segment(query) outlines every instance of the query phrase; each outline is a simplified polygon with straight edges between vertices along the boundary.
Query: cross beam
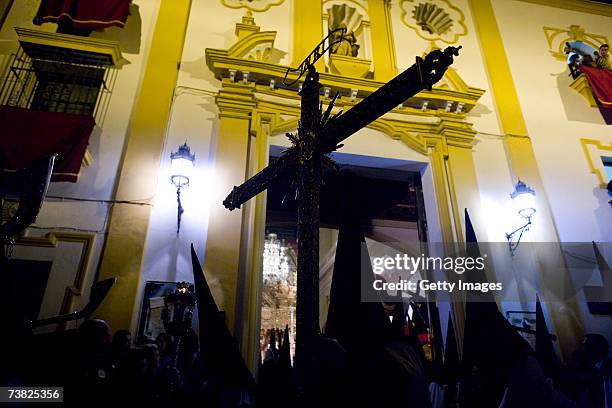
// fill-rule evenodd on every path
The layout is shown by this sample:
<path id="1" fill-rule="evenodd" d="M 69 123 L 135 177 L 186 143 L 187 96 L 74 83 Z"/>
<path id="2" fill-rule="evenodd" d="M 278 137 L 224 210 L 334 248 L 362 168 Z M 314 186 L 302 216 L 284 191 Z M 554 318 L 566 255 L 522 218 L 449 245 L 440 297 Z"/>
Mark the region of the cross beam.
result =
<path id="1" fill-rule="evenodd" d="M 357 131 L 380 117 L 423 89 L 431 90 L 432 86 L 442 78 L 446 69 L 453 63 L 453 55 L 458 55 L 459 47 L 449 47 L 444 51 L 434 50 L 423 59 L 417 56 L 416 63 L 360 102 L 348 111 L 337 118 L 324 128 L 319 140 L 314 141 L 320 144 L 320 152 L 329 152 L 334 151 L 337 145 Z M 296 170 L 299 163 L 299 150 L 294 146 L 286 150 L 282 156 L 272 165 L 267 167 L 239 186 L 235 186 L 223 202 L 224 206 L 230 210 L 236 209 L 256 195 L 267 189 L 272 182 L 278 177 L 290 174 Z M 305 92 L 304 86 L 301 95 Z"/>
<path id="2" fill-rule="evenodd" d="M 331 116 L 335 97 L 324 114 L 319 103 L 321 85 L 313 63 L 307 66 L 308 72 L 301 91 L 301 117 L 297 135 L 288 135 L 293 144 L 276 162 L 270 165 L 239 186 L 235 186 L 223 203 L 229 210 L 237 209 L 244 203 L 267 188 L 279 177 L 296 178 L 298 197 L 298 242 L 296 363 L 309 359 L 308 345 L 319 333 L 319 249 L 319 208 L 322 164 L 327 160 L 326 155 L 340 147 L 340 143 L 356 132 L 424 89 L 429 89 L 441 79 L 461 47 L 448 47 L 444 51 L 434 50 L 423 58 L 417 57 L 416 63 L 343 114 Z"/>

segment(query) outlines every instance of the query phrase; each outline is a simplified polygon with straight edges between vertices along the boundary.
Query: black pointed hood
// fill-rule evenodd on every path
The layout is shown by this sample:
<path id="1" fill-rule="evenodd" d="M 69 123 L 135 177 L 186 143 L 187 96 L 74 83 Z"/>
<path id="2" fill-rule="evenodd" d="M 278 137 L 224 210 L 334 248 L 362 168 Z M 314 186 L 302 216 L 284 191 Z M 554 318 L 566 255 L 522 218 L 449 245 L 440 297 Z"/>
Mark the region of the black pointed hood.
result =
<path id="1" fill-rule="evenodd" d="M 466 301 L 466 319 L 464 335 L 464 358 L 472 358 L 478 355 L 480 359 L 492 358 L 491 362 L 503 360 L 505 353 L 513 354 L 522 354 L 531 350 L 529 344 L 516 331 L 504 316 L 500 313 L 492 295 L 485 297 L 478 297 L 476 301 Z M 465 210 L 466 238 L 466 244 L 469 244 L 467 252 L 474 256 L 477 250 L 479 255 L 478 242 L 467 210 Z M 485 357 L 485 352 L 490 352 L 489 356 Z M 470 350 L 468 346 L 473 346 Z"/>
<path id="2" fill-rule="evenodd" d="M 283 340 L 280 348 L 279 357 L 279 364 L 282 368 L 287 369 L 291 369 L 290 343 L 289 330 L 288 324 L 286 326 L 283 335 Z"/>
<path id="3" fill-rule="evenodd" d="M 369 256 L 365 244 L 365 239 L 357 220 L 353 222 L 346 222 L 340 227 L 330 294 L 330 302 L 325 331 L 326 336 L 337 339 L 342 346 L 349 349 L 357 342 L 369 341 L 381 341 L 379 337 L 390 324 L 381 303 L 369 303 L 361 302 L 361 283 L 367 288 L 372 288 L 371 283 L 374 279 L 371 269 Z M 368 275 L 360 277 L 362 262 L 365 269 L 362 275 Z"/>
<path id="4" fill-rule="evenodd" d="M 466 243 L 468 243 L 473 244 L 473 248 L 478 249 L 478 242 L 472 222 L 467 209 L 464 209 L 465 224 L 466 232 L 465 239 Z"/>
<path id="5" fill-rule="evenodd" d="M 374 277 L 368 251 L 365 245 L 365 237 L 360 224 L 361 220 L 361 214 L 355 192 L 358 186 L 353 186 L 356 182 L 347 171 L 344 180 L 345 194 L 343 194 L 343 217 L 339 231 L 330 294 L 330 301 L 325 330 L 326 336 L 334 338 L 346 349 L 351 349 L 359 343 L 379 342 L 384 340 L 384 333 L 388 331 L 390 323 L 380 302 L 370 303 L 361 301 L 362 289 L 374 291 L 372 285 Z"/>
<path id="6" fill-rule="evenodd" d="M 465 220 L 465 248 L 466 256 L 476 259 L 476 258 L 481 257 L 480 245 L 479 244 L 467 209 L 464 210 Z M 474 303 L 468 300 L 473 299 L 488 306 L 497 312 L 497 308 L 494 297 L 492 292 L 481 293 L 483 292 L 473 293 L 469 293 L 467 304 Z M 463 275 L 462 279 L 473 282 L 488 282 L 488 279 L 485 270 L 473 269 Z"/>
<path id="7" fill-rule="evenodd" d="M 449 314 L 447 328 L 446 342 L 444 350 L 444 369 L 447 381 L 450 383 L 457 381 L 459 366 L 459 361 L 458 346 L 454 326 L 452 320 L 452 314 L 450 311 Z"/>
<path id="8" fill-rule="evenodd" d="M 241 355 L 236 342 L 223 321 L 218 308 L 207 283 L 201 266 L 192 243 L 191 245 L 191 254 L 195 288 L 197 300 L 200 338 L 200 352 L 203 366 L 208 375 L 227 386 L 244 387 L 252 391 L 255 391 L 255 382 Z"/>
<path id="9" fill-rule="evenodd" d="M 592 243 L 602 281 L 604 289 L 604 295 L 603 302 L 612 302 L 612 271 L 604 258 L 595 242 Z"/>
<path id="10" fill-rule="evenodd" d="M 508 373 L 510 369 L 517 360 L 533 352 L 530 346 L 499 311 L 493 297 L 489 296 L 469 296 L 465 310 L 466 317 L 464 333 L 461 369 L 462 373 L 462 386 L 464 390 L 470 388 L 472 368 L 476 367 L 482 382 L 482 392 L 477 397 L 481 405 L 477 405 L 474 401 L 466 400 L 466 394 L 462 394 L 463 402 L 477 406 L 498 406 L 506 386 Z M 466 244 L 470 244 L 466 252 L 473 257 L 478 247 L 476 236 L 466 209 Z M 482 276 L 478 280 L 484 279 L 484 270 Z"/>
<path id="11" fill-rule="evenodd" d="M 541 365 L 546 376 L 556 381 L 559 373 L 560 363 L 554 348 L 554 344 L 547 327 L 545 318 L 539 298 L 536 297 L 536 357 Z"/>

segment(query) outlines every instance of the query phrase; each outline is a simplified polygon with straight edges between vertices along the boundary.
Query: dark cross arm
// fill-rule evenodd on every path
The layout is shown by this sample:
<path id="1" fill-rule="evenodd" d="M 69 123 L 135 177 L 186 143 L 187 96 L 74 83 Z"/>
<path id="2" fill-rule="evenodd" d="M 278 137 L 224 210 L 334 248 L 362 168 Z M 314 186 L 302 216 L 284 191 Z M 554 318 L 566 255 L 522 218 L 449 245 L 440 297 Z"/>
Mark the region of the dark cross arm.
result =
<path id="1" fill-rule="evenodd" d="M 297 167 L 299 161 L 298 152 L 294 148 L 290 148 L 273 164 L 268 166 L 259 172 L 239 186 L 234 186 L 231 192 L 222 203 L 227 209 L 232 210 L 240 207 L 244 203 L 261 192 L 267 189 L 274 180 L 280 176 L 288 174 Z"/>
<path id="2" fill-rule="evenodd" d="M 345 113 L 329 123 L 325 128 L 322 135 L 323 151 L 333 151 L 339 143 L 393 109 L 406 100 L 424 89 L 431 90 L 431 87 L 441 79 L 449 66 L 453 63 L 453 57 L 459 54 L 460 47 L 448 47 L 444 51 L 438 50 L 431 51 L 424 59 L 417 56 L 416 63 L 371 94 Z"/>

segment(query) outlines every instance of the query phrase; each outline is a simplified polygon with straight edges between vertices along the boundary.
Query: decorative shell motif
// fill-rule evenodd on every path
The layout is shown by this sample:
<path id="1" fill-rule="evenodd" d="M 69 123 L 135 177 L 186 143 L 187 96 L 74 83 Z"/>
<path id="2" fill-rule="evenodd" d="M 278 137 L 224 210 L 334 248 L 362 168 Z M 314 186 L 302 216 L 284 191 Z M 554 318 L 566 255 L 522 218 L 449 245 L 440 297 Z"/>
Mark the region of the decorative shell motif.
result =
<path id="1" fill-rule="evenodd" d="M 453 21 L 449 14 L 443 9 L 432 3 L 420 3 L 415 6 L 412 11 L 412 15 L 419 27 L 431 34 L 442 35 L 450 30 L 453 25 Z"/>
<path id="2" fill-rule="evenodd" d="M 449 0 L 400 0 L 400 7 L 402 11 L 401 18 L 402 22 L 408 27 L 414 30 L 417 35 L 425 40 L 430 42 L 441 41 L 450 44 L 457 43 L 460 37 L 466 35 L 468 31 L 465 22 L 465 16 L 463 12 Z"/>
<path id="3" fill-rule="evenodd" d="M 346 4 L 332 4 L 331 7 L 327 7 L 325 10 L 329 16 L 329 28 L 332 29 L 339 26 L 340 22 L 346 24 L 348 32 L 354 32 L 358 31 L 364 17 L 357 11 L 357 9 Z"/>

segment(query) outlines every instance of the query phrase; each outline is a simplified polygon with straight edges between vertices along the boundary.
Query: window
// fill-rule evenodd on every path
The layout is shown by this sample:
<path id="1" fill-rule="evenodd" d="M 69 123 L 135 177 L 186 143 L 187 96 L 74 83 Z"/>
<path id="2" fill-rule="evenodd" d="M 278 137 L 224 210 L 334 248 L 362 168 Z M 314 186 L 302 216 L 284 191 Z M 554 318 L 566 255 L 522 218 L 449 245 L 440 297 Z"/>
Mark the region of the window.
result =
<path id="1" fill-rule="evenodd" d="M 605 168 L 607 178 L 607 182 L 609 182 L 612 178 L 612 157 L 604 156 L 601 157 L 601 158 L 604 165 L 604 170 Z"/>
<path id="2" fill-rule="evenodd" d="M 77 114 L 85 114 L 94 116 L 99 124 L 110 93 L 116 70 L 101 55 L 84 51 L 27 43 L 22 43 L 22 47 L 11 58 L 4 82 L 0 89 L 0 104 L 28 109 Z"/>

